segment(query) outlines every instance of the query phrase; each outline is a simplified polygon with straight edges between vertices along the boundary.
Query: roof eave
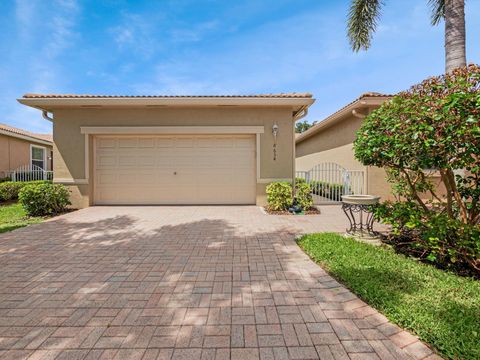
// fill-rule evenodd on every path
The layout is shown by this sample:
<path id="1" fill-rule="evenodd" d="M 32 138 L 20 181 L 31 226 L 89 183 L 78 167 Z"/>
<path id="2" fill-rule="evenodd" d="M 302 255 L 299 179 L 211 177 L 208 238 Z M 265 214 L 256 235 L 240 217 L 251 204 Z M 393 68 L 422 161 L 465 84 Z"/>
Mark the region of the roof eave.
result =
<path id="1" fill-rule="evenodd" d="M 17 133 L 2 129 L 0 129 L 0 134 L 3 135 L 12 137 L 20 139 L 39 144 L 51 146 L 53 145 L 53 142 L 43 139 L 38 138 L 31 136 Z"/>
<path id="2" fill-rule="evenodd" d="M 58 108 L 81 107 L 158 107 L 166 106 L 179 107 L 225 106 L 287 106 L 297 110 L 305 106 L 310 106 L 316 100 L 307 97 L 293 98 L 264 98 L 228 97 L 224 98 L 212 97 L 186 98 L 177 97 L 149 98 L 117 98 L 113 97 L 111 98 L 20 98 L 16 100 L 22 104 L 42 110 L 50 111 Z"/>
<path id="3" fill-rule="evenodd" d="M 299 143 L 316 134 L 322 130 L 329 127 L 341 120 L 350 116 L 353 110 L 358 110 L 381 105 L 387 100 L 391 99 L 391 96 L 377 96 L 373 97 L 367 97 L 361 98 L 349 104 L 343 108 L 329 116 L 306 131 L 301 134 L 295 139 L 295 143 Z"/>

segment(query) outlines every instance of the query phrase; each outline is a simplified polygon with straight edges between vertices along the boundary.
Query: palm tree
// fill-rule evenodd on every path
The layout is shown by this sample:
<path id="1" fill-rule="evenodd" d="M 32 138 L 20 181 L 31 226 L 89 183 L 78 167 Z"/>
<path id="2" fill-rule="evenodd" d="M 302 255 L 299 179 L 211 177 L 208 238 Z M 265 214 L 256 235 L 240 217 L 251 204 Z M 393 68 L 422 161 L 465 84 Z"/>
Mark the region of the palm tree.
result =
<path id="1" fill-rule="evenodd" d="M 445 21 L 445 62 L 446 72 L 449 72 L 456 68 L 466 66 L 465 33 L 465 0 L 427 0 L 432 10 L 431 21 L 432 25 L 437 25 L 443 18 Z M 373 34 L 376 30 L 378 21 L 380 17 L 382 8 L 384 4 L 384 0 L 352 0 L 348 18 L 348 35 L 352 49 L 356 52 L 360 50 L 367 50 L 370 46 Z"/>

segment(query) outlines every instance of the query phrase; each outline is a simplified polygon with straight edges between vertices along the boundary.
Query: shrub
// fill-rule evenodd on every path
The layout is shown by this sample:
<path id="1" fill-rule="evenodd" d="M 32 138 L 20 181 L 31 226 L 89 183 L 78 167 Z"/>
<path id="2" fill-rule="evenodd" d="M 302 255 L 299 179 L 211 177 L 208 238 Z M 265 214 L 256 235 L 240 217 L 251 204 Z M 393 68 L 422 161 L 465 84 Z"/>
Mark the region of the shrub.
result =
<path id="1" fill-rule="evenodd" d="M 292 206 L 294 202 L 305 210 L 311 209 L 313 203 L 310 186 L 305 181 L 301 181 L 296 182 L 295 197 L 293 195 L 293 191 L 292 184 L 288 182 L 274 182 L 269 184 L 266 189 L 268 206 L 269 209 L 275 211 L 283 211 L 287 210 Z"/>
<path id="2" fill-rule="evenodd" d="M 29 216 L 42 216 L 58 214 L 65 211 L 66 207 L 71 204 L 69 200 L 69 191 L 64 185 L 45 182 L 42 183 L 30 184 L 23 187 L 19 194 L 19 200 Z"/>
<path id="3" fill-rule="evenodd" d="M 435 263 L 441 267 L 462 271 L 466 269 L 478 275 L 480 271 L 480 166 L 480 65 L 470 65 L 439 76 L 430 78 L 399 94 L 366 117 L 354 143 L 355 157 L 365 165 L 385 168 L 395 194 L 406 203 L 382 205 L 377 211 L 377 216 L 385 222 L 393 225 L 394 231 L 389 239 L 397 249 Z M 435 178 L 439 174 L 440 186 L 435 184 Z"/>
<path id="4" fill-rule="evenodd" d="M 292 187 L 291 183 L 287 182 L 273 182 L 268 185 L 266 189 L 267 196 L 268 208 L 275 211 L 287 210 L 291 206 L 293 202 L 293 196 Z"/>
<path id="5" fill-rule="evenodd" d="M 297 204 L 297 205 L 301 205 L 302 209 L 307 210 L 311 208 L 313 204 L 313 202 L 310 185 L 305 182 L 296 182 L 295 200 Z"/>
<path id="6" fill-rule="evenodd" d="M 18 193 L 23 186 L 24 186 L 22 183 L 18 182 L 4 182 L 0 184 L 0 200 L 5 201 L 13 200 L 17 198 L 18 198 Z"/>
<path id="7" fill-rule="evenodd" d="M 311 181 L 310 184 L 311 188 L 311 192 L 316 195 L 320 196 L 337 201 L 341 201 L 341 196 L 346 194 L 345 187 L 343 184 L 334 183 L 330 183 L 322 181 Z"/>
<path id="8" fill-rule="evenodd" d="M 464 275 L 473 275 L 480 279 L 480 227 L 466 224 L 459 220 L 449 218 L 446 214 L 440 213 L 429 214 L 424 212 L 420 205 L 413 202 L 385 202 L 376 208 L 375 213 L 376 217 L 386 223 L 392 225 L 392 233 L 387 236 L 386 241 L 395 247 L 396 251 L 413 256 L 442 268 L 452 270 Z"/>
<path id="9" fill-rule="evenodd" d="M 475 225 L 480 221 L 480 66 L 470 65 L 444 75 L 430 78 L 399 94 L 366 117 L 354 143 L 355 157 L 365 165 L 383 167 L 389 174 L 389 180 L 394 183 L 394 189 L 399 197 L 415 202 L 426 212 L 432 211 L 445 213 L 450 219 L 458 219 L 466 224 Z M 435 186 L 433 180 L 434 174 L 440 174 L 441 186 Z M 427 202 L 421 193 L 426 193 L 434 200 Z M 438 189 L 446 189 L 445 194 L 439 194 Z M 436 169 L 436 171 L 425 171 L 425 169 Z"/>
<path id="10" fill-rule="evenodd" d="M 14 200 L 18 199 L 18 195 L 20 190 L 27 185 L 32 184 L 44 183 L 45 181 L 20 182 L 15 182 L 8 181 L 0 183 L 0 201 L 7 201 Z"/>

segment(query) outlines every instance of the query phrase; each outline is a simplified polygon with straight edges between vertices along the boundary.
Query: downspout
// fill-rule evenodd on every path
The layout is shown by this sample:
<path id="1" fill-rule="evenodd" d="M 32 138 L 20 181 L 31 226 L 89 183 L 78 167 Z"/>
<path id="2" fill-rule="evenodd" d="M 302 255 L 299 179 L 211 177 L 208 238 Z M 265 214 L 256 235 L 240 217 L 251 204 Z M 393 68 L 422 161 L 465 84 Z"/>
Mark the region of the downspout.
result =
<path id="1" fill-rule="evenodd" d="M 45 120 L 52 121 L 52 123 L 54 119 L 48 115 L 48 111 L 46 110 L 42 110 L 42 116 Z"/>
<path id="2" fill-rule="evenodd" d="M 299 120 L 303 118 L 308 115 L 308 106 L 302 106 L 298 111 L 294 113 L 293 117 L 294 123 Z"/>

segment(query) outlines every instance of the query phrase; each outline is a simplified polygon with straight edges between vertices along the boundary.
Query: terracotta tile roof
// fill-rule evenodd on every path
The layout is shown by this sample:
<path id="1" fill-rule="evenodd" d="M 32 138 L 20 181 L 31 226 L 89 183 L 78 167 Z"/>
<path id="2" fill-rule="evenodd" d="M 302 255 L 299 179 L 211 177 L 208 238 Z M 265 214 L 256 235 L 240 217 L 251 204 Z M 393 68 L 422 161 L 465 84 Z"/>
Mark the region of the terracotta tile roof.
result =
<path id="1" fill-rule="evenodd" d="M 333 113 L 325 119 L 318 122 L 319 125 L 322 121 L 326 120 L 331 117 L 336 115 L 336 114 L 341 112 L 345 109 L 358 102 L 366 98 L 384 98 L 388 99 L 393 97 L 396 95 L 378 93 L 376 92 L 369 92 L 361 94 L 358 98 L 357 98 Z"/>
<path id="2" fill-rule="evenodd" d="M 104 95 L 82 94 L 38 94 L 28 93 L 22 96 L 25 98 L 312 98 L 312 93 L 289 93 L 267 94 L 245 95 Z"/>
<path id="3" fill-rule="evenodd" d="M 363 98 L 372 97 L 393 97 L 396 95 L 392 94 L 385 94 L 374 92 L 368 92 L 358 96 L 360 97 L 356 99 L 358 100 Z"/>
<path id="4" fill-rule="evenodd" d="M 3 130 L 10 133 L 20 135 L 27 136 L 36 139 L 51 142 L 53 142 L 53 138 L 52 134 L 46 134 L 34 133 L 21 129 L 13 127 L 12 126 L 0 123 L 0 130 Z"/>
<path id="5" fill-rule="evenodd" d="M 391 94 L 385 94 L 374 92 L 368 92 L 364 93 L 354 100 L 339 109 L 324 119 L 318 122 L 312 127 L 295 138 L 297 144 L 298 143 L 318 132 L 325 127 L 325 125 L 330 123 L 335 120 L 345 111 L 352 108 L 355 108 L 357 104 L 361 104 L 361 101 L 368 98 L 377 98 L 385 101 L 395 96 Z"/>

